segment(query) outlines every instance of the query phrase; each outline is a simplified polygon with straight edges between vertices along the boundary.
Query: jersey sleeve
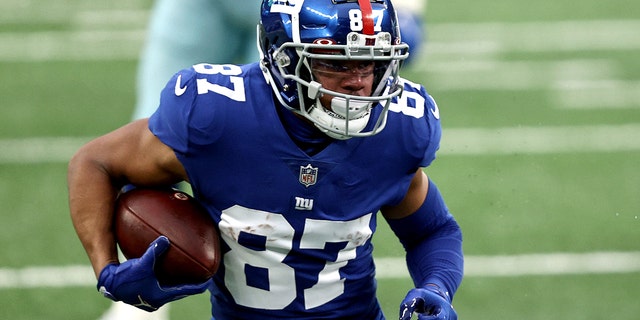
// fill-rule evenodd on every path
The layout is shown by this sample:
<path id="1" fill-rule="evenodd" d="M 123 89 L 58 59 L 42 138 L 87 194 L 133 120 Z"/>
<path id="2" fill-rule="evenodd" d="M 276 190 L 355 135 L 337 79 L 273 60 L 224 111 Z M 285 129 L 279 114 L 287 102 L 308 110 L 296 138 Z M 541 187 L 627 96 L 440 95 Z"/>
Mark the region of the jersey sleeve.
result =
<path id="1" fill-rule="evenodd" d="M 233 65 L 215 65 L 202 63 L 180 71 L 171 78 L 161 93 L 159 107 L 149 120 L 149 128 L 159 139 L 179 153 L 187 156 L 190 149 L 215 143 L 223 133 L 227 123 L 228 111 L 241 104 L 246 100 L 245 87 L 244 78 L 248 77 L 244 72 L 251 67 L 257 67 L 257 64 L 245 65 L 246 69 Z"/>
<path id="2" fill-rule="evenodd" d="M 169 81 L 161 93 L 160 103 L 158 108 L 151 116 L 149 120 L 149 129 L 164 143 L 179 153 L 186 153 L 188 149 L 189 139 L 189 123 L 197 95 L 197 91 L 195 79 L 195 72 L 190 69 L 184 69 L 174 75 Z"/>
<path id="3" fill-rule="evenodd" d="M 423 159 L 420 165 L 423 167 L 429 166 L 436 158 L 436 153 L 439 149 L 442 132 L 440 121 L 440 111 L 433 97 L 430 95 L 422 88 L 423 93 L 426 97 L 425 102 L 425 118 L 427 122 L 429 133 L 429 138 Z"/>

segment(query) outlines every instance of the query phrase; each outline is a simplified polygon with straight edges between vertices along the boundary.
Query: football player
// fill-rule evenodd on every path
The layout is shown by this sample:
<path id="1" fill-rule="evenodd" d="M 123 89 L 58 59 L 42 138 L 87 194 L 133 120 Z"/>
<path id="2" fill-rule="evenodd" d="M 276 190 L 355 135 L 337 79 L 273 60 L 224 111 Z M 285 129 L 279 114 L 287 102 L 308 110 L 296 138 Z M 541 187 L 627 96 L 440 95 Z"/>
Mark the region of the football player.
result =
<path id="1" fill-rule="evenodd" d="M 171 301 L 210 290 L 212 319 L 385 319 L 377 299 L 371 238 L 380 217 L 386 220 L 406 250 L 407 265 L 415 285 L 400 303 L 399 318 L 405 320 L 415 313 L 422 319 L 458 319 L 451 303 L 463 275 L 462 235 L 458 224 L 448 210 L 438 189 L 422 170 L 434 160 L 441 136 L 439 108 L 423 86 L 398 77 L 400 67 L 409 47 L 401 41 L 395 10 L 389 0 L 266 0 L 262 2 L 258 41 L 261 57 L 259 62 L 245 65 L 200 63 L 174 74 L 162 91 L 159 107 L 151 117 L 132 122 L 83 146 L 70 161 L 68 176 L 71 217 L 77 233 L 86 250 L 98 280 L 98 290 L 106 297 L 152 311 Z M 219 227 L 223 244 L 223 265 L 210 282 L 162 287 L 153 274 L 153 265 L 171 243 L 166 237 L 157 238 L 142 257 L 119 263 L 112 228 L 113 201 L 118 190 L 126 184 L 148 186 L 172 184 L 188 180 L 196 198 L 200 200 Z"/>
<path id="2" fill-rule="evenodd" d="M 258 17 L 260 0 L 245 0 L 242 5 L 227 1 L 195 0 L 157 0 L 152 8 L 146 41 L 140 57 L 137 73 L 136 104 L 133 114 L 133 120 L 148 117 L 158 108 L 159 94 L 168 78 L 177 70 L 201 62 L 224 63 L 228 62 L 239 63 L 246 63 L 257 60 L 258 52 L 255 47 L 255 22 Z M 422 45 L 424 37 L 424 26 L 422 20 L 427 1 L 395 0 L 402 39 L 409 46 L 411 54 L 405 62 L 413 61 Z M 145 314 L 123 304 L 115 303 L 99 320 L 108 320 L 124 318 L 142 320 L 169 320 L 168 308 L 164 308 L 152 314 Z M 227 45 L 220 46 L 221 41 Z"/>

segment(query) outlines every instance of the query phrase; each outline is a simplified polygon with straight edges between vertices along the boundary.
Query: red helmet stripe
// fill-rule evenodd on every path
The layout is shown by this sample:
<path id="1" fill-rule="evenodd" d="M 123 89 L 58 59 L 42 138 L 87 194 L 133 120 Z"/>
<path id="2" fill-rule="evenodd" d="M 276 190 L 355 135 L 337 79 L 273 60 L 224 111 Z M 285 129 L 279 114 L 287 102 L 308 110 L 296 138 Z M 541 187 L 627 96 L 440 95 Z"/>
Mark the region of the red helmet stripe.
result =
<path id="1" fill-rule="evenodd" d="M 358 0 L 359 5 L 363 16 L 363 33 L 369 35 L 374 35 L 374 25 L 373 12 L 370 0 Z"/>

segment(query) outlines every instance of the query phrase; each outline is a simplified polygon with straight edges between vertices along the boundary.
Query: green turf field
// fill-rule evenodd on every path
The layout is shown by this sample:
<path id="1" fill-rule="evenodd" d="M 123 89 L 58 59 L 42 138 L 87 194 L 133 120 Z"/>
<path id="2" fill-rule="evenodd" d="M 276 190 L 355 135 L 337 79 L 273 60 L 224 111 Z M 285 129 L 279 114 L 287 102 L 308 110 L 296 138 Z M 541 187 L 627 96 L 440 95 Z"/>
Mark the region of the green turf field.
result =
<path id="1" fill-rule="evenodd" d="M 638 319 L 640 284 L 640 113 L 640 2 L 628 0 L 565 2 L 431 0 L 427 8 L 428 41 L 421 55 L 403 72 L 407 78 L 424 84 L 439 104 L 444 131 L 441 152 L 427 173 L 436 181 L 464 231 L 467 274 L 454 302 L 461 319 L 594 319 Z M 69 266 L 87 267 L 88 261 L 70 223 L 66 197 L 66 161 L 81 143 L 126 123 L 133 109 L 136 60 L 152 0 L 82 1 L 34 1 L 0 0 L 0 269 L 0 319 L 97 319 L 111 304 L 97 293 L 91 279 L 70 276 L 84 273 Z M 397 306 L 412 285 L 406 275 L 391 274 L 380 268 L 379 296 L 389 320 L 396 318 Z M 208 319 L 208 297 L 202 294 L 171 304 L 171 319 Z M 396 262 L 403 256 L 399 245 L 383 224 L 374 238 L 377 258 Z"/>

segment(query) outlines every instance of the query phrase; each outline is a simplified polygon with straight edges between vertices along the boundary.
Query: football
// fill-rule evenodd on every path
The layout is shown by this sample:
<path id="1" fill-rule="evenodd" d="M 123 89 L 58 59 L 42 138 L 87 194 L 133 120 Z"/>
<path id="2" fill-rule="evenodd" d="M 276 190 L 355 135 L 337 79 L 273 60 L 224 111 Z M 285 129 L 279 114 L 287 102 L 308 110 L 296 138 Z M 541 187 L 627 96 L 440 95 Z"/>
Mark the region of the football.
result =
<path id="1" fill-rule="evenodd" d="M 135 188 L 119 194 L 116 202 L 114 218 L 114 224 L 116 240 L 124 256 L 128 259 L 141 257 L 151 243 L 160 235 L 166 236 L 170 241 L 170 247 L 159 259 L 156 263 L 154 271 L 160 283 L 166 285 L 201 283 L 212 277 L 217 270 L 221 259 L 219 233 L 214 222 L 198 201 L 186 193 L 173 189 L 157 189 Z"/>

